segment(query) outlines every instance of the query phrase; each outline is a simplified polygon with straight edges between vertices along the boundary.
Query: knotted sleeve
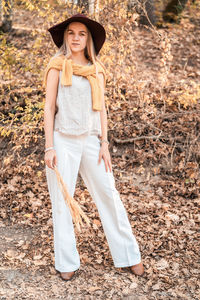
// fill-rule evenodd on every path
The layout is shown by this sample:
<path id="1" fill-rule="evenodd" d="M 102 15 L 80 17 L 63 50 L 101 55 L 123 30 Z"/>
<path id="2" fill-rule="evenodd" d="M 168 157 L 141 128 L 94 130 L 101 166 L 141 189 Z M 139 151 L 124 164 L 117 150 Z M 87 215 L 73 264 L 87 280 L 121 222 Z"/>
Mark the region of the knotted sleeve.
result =
<path id="1" fill-rule="evenodd" d="M 93 106 L 93 110 L 97 111 L 101 111 L 102 109 L 102 97 L 104 96 L 103 93 L 103 88 L 101 85 L 98 77 L 96 77 L 96 69 L 94 72 L 87 77 L 90 83 L 91 87 L 92 98 Z M 106 84 L 106 73 L 104 67 L 99 63 L 97 63 L 97 70 L 98 74 L 101 73 L 103 74 L 104 80 L 104 87 Z"/>
<path id="2" fill-rule="evenodd" d="M 71 86 L 72 84 L 72 76 L 73 72 L 72 61 L 68 59 L 64 59 L 62 67 L 61 83 L 62 85 Z"/>
<path id="3" fill-rule="evenodd" d="M 102 90 L 98 80 L 96 80 L 96 76 L 94 76 L 90 75 L 89 77 L 88 75 L 88 79 L 91 86 L 92 102 L 92 106 L 94 111 L 100 111 L 102 108 L 101 98 L 102 96 Z"/>

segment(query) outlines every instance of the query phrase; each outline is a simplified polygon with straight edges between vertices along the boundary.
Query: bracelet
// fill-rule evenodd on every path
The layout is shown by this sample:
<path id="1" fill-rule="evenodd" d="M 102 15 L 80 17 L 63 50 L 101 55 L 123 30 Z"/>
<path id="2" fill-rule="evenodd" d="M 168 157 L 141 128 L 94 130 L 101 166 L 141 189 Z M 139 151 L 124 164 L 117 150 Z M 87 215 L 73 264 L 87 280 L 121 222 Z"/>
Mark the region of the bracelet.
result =
<path id="1" fill-rule="evenodd" d="M 52 150 L 54 150 L 54 147 L 48 147 L 50 148 L 46 148 L 45 151 L 46 152 Z"/>
<path id="2" fill-rule="evenodd" d="M 108 140 L 101 140 L 100 144 L 101 143 L 102 144 L 104 142 L 108 144 L 109 146 L 109 144 Z"/>

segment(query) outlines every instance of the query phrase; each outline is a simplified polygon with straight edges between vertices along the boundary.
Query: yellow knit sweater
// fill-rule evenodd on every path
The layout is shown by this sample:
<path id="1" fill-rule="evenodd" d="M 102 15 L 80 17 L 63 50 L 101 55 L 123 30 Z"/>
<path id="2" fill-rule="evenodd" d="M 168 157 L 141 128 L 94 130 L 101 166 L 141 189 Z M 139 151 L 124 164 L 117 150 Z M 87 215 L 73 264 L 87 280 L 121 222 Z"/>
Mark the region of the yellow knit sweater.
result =
<path id="1" fill-rule="evenodd" d="M 103 94 L 102 96 L 103 89 L 100 84 L 100 82 L 98 76 L 96 76 L 96 66 L 97 68 L 97 72 L 99 73 L 103 73 L 104 77 L 104 85 L 106 78 L 105 74 L 105 70 L 101 65 L 101 64 L 97 62 L 95 68 L 94 64 L 86 66 L 79 65 L 74 63 L 71 59 L 67 59 L 64 55 L 60 55 L 62 56 L 53 57 L 50 61 L 45 70 L 43 83 L 43 87 L 46 87 L 48 71 L 52 68 L 63 71 L 62 72 L 61 81 L 61 85 L 68 86 L 72 85 L 72 77 L 73 73 L 75 75 L 82 76 L 87 78 L 91 86 L 92 98 L 92 104 L 93 110 L 98 111 L 102 110 L 102 100 Z"/>

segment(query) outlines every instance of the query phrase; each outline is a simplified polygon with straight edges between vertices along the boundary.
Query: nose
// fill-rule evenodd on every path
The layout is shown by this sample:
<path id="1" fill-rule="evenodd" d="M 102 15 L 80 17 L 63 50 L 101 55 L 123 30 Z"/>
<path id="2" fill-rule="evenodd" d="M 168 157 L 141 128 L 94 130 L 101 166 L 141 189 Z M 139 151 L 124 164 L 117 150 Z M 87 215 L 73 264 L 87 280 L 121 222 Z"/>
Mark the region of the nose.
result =
<path id="1" fill-rule="evenodd" d="M 78 34 L 74 34 L 74 40 L 79 40 L 79 35 Z"/>

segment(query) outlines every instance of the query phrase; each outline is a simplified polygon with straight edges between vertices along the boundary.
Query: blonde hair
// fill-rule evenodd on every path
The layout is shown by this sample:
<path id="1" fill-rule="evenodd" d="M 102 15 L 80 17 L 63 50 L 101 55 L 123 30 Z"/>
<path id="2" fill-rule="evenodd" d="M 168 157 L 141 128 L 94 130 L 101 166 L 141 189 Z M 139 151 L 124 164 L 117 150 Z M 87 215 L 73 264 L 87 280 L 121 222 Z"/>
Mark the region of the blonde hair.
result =
<path id="1" fill-rule="evenodd" d="M 86 58 L 95 65 L 96 71 L 96 76 L 98 77 L 97 61 L 103 68 L 105 68 L 103 64 L 97 57 L 96 53 L 92 36 L 89 30 L 86 25 L 88 35 L 87 42 L 85 50 L 85 54 L 84 52 Z M 67 33 L 70 23 L 66 28 L 64 32 L 63 39 L 63 44 L 55 54 L 53 57 L 54 57 L 62 55 L 66 56 L 67 59 L 71 57 L 72 53 L 67 41 Z"/>

